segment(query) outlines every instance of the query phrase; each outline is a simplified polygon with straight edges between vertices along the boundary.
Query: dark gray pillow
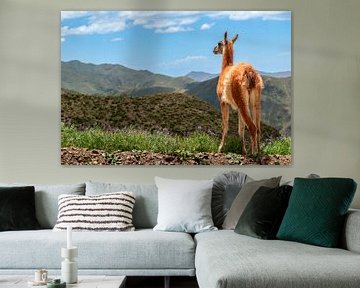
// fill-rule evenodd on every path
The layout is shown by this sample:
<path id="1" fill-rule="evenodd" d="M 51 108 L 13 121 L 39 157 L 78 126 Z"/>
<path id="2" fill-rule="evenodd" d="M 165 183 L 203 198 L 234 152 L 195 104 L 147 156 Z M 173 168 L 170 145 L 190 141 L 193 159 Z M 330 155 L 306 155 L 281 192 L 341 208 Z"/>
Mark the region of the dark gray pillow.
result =
<path id="1" fill-rule="evenodd" d="M 260 187 L 255 193 L 246 207 L 239 220 L 235 228 L 236 233 L 262 239 L 275 239 L 287 207 L 292 189 L 292 186 L 286 185 L 276 188 Z"/>
<path id="2" fill-rule="evenodd" d="M 244 184 L 240 191 L 234 200 L 229 211 L 228 212 L 224 220 L 222 227 L 227 230 L 234 230 L 241 215 L 252 197 L 258 189 L 262 186 L 272 188 L 278 187 L 281 179 L 281 176 L 275 177 L 268 179 L 253 181 Z"/>
<path id="3" fill-rule="evenodd" d="M 244 183 L 248 182 L 253 179 L 244 173 L 235 171 L 230 171 L 228 172 L 222 173 L 214 178 L 214 183 L 212 191 L 212 201 L 211 205 L 212 211 L 212 215 L 214 224 L 217 228 L 221 228 L 225 218 L 233 202 L 240 190 Z"/>

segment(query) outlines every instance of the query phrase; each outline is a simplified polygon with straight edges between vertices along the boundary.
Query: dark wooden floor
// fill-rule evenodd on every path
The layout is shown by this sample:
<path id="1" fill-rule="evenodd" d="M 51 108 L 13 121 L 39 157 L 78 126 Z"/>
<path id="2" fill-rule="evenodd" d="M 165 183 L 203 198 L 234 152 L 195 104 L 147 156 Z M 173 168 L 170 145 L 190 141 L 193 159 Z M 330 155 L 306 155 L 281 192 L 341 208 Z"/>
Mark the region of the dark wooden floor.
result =
<path id="1" fill-rule="evenodd" d="M 164 277 L 134 277 L 128 276 L 126 282 L 126 288 L 133 288 L 137 287 L 146 288 L 163 288 L 164 286 Z M 170 280 L 170 287 L 173 288 L 198 288 L 197 282 L 195 277 L 187 277 L 183 276 L 185 277 L 171 277 Z"/>

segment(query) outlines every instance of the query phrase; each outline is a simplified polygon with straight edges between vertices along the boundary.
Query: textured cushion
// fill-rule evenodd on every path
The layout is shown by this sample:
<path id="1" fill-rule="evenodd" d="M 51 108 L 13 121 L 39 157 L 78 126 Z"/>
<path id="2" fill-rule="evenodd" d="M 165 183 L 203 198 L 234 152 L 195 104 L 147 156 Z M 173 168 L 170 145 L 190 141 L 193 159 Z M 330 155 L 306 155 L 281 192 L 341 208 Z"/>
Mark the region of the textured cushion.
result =
<path id="1" fill-rule="evenodd" d="M 135 201 L 135 198 L 132 192 L 120 192 L 116 193 L 108 193 L 100 195 L 87 196 L 61 195 L 59 198 L 59 213 L 57 223 L 54 228 L 55 231 L 64 230 L 70 225 L 74 231 L 133 231 L 134 227 L 132 223 L 132 213 Z"/>
<path id="2" fill-rule="evenodd" d="M 342 237 L 342 247 L 348 250 L 359 253 L 360 255 L 360 232 L 359 234 L 360 228 L 360 210 L 358 210 L 352 209 L 348 211 L 344 225 L 345 226 L 343 230 Z"/>
<path id="3" fill-rule="evenodd" d="M 78 247 L 78 256 L 76 260 L 78 264 L 78 268 L 88 274 L 90 270 L 94 270 L 93 274 L 99 274 L 98 270 L 108 269 L 109 274 L 117 270 L 125 270 L 120 275 L 129 275 L 127 270 L 134 270 L 133 274 L 138 275 L 144 274 L 151 275 L 152 271 L 162 272 L 168 270 L 194 269 L 195 247 L 192 237 L 186 233 L 153 231 L 152 229 L 127 232 L 72 232 L 73 245 Z M 38 230 L 32 231 L 2 232 L 0 239 L 0 269 L 20 269 L 20 274 L 24 274 L 25 269 L 32 271 L 44 267 L 49 270 L 55 269 L 59 272 L 51 274 L 59 276 L 62 258 L 60 252 L 62 247 L 66 247 L 66 231 L 56 232 L 52 230 Z"/>
<path id="4" fill-rule="evenodd" d="M 224 221 L 225 217 L 229 210 L 235 198 L 239 192 L 243 184 L 247 182 L 253 180 L 244 173 L 235 171 L 228 171 L 230 172 L 225 172 L 218 175 L 214 178 L 214 182 L 212 192 L 212 204 L 211 202 L 212 210 L 212 215 L 215 227 L 221 228 Z"/>
<path id="5" fill-rule="evenodd" d="M 292 189 L 292 186 L 285 185 L 277 188 L 260 187 L 253 196 L 242 214 L 236 226 L 235 231 L 237 233 L 263 239 L 275 239 L 277 233 L 286 210 Z"/>
<path id="6" fill-rule="evenodd" d="M 243 185 L 240 191 L 234 200 L 229 211 L 224 219 L 223 228 L 224 229 L 234 230 L 237 223 L 239 219 L 245 208 L 256 191 L 262 186 L 272 188 L 278 187 L 281 177 L 274 177 L 274 178 L 252 181 Z"/>
<path id="7" fill-rule="evenodd" d="M 41 185 L 25 184 L 5 184 L 1 183 L 0 186 L 35 186 L 35 200 L 36 216 L 42 228 L 46 229 L 53 228 L 56 223 L 58 214 L 58 197 L 62 194 L 85 195 L 85 184 L 75 184 L 53 185 Z"/>
<path id="8" fill-rule="evenodd" d="M 352 179 L 344 178 L 323 178 L 315 179 L 295 178 L 294 185 L 288 208 L 286 212 L 277 235 L 278 239 L 300 242 L 315 245 L 327 247 L 334 247 L 338 246 L 345 216 L 355 193 L 356 188 L 356 184 Z"/>
<path id="9" fill-rule="evenodd" d="M 133 212 L 133 223 L 136 229 L 147 228 L 152 228 L 156 225 L 157 221 L 158 207 L 158 197 L 157 188 L 155 184 L 132 184 L 126 183 L 124 184 L 118 183 L 86 182 L 86 195 L 96 195 L 106 193 L 121 191 L 130 191 L 134 193 L 136 200 Z"/>
<path id="10" fill-rule="evenodd" d="M 27 187 L 0 187 L 0 231 L 20 230 L 24 230 L 39 229 L 40 226 L 36 218 L 35 209 L 35 205 L 34 192 L 35 190 L 33 186 L 29 186 Z"/>
<path id="11" fill-rule="evenodd" d="M 159 211 L 157 220 L 157 224 L 153 230 L 172 231 L 195 233 L 213 230 L 217 229 L 213 225 L 211 214 L 211 193 L 213 184 L 213 180 L 204 180 L 200 181 L 192 180 L 178 180 L 155 177 L 155 182 L 158 188 L 158 193 Z"/>
<path id="12" fill-rule="evenodd" d="M 269 241 L 237 234 L 230 230 L 222 230 L 209 233 L 202 233 L 195 235 L 196 249 L 195 263 L 198 285 L 202 288 L 262 288 L 266 287 L 283 288 L 351 288 L 359 287 L 360 279 L 359 269 L 360 265 L 360 254 L 351 252 L 343 249 L 326 248 L 287 241 L 273 240 Z"/>

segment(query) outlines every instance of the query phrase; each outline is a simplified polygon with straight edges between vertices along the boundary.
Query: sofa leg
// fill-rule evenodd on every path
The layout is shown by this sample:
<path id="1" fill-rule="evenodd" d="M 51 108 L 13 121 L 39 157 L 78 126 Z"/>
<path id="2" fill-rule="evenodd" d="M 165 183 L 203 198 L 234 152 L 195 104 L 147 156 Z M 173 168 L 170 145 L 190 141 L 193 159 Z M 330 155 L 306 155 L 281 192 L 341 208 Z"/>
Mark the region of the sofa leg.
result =
<path id="1" fill-rule="evenodd" d="M 164 276 L 164 288 L 170 288 L 170 276 Z"/>

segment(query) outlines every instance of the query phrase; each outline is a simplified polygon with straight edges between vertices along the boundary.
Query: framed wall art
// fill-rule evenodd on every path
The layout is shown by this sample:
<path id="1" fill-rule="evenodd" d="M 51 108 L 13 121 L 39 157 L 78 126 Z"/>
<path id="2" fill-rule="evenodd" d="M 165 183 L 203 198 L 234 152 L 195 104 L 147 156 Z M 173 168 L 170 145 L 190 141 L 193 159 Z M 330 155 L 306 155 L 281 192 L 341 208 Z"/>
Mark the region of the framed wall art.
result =
<path id="1" fill-rule="evenodd" d="M 61 11 L 61 18 L 61 165 L 292 165 L 292 82 L 291 11 Z"/>

